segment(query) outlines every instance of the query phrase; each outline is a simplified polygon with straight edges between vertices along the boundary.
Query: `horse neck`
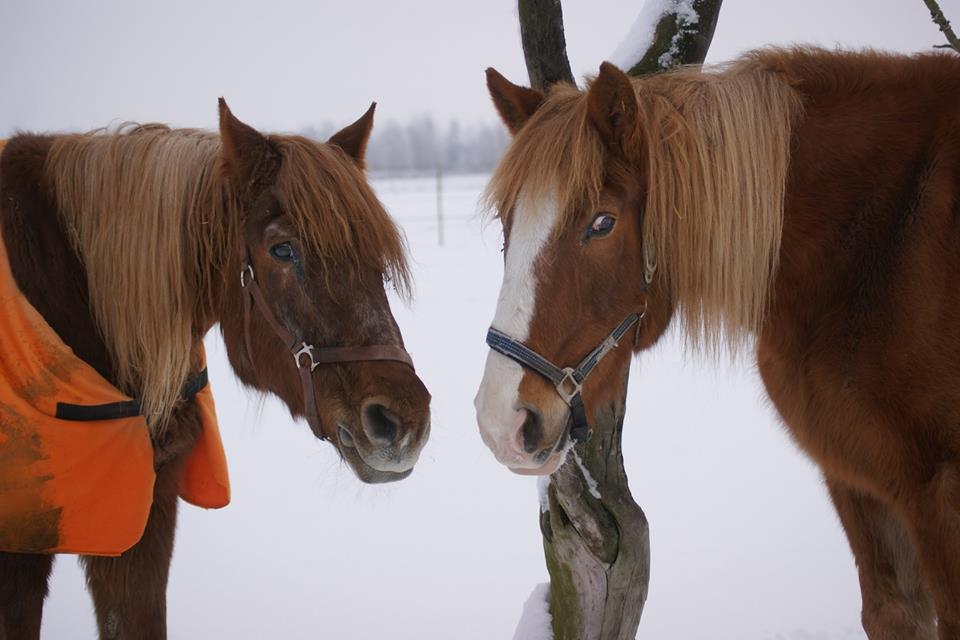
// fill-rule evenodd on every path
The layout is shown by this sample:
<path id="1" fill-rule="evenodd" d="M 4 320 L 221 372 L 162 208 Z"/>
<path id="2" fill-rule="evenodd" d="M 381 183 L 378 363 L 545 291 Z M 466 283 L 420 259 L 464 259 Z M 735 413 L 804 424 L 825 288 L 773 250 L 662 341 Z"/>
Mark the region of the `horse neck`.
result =
<path id="1" fill-rule="evenodd" d="M 221 178 L 197 205 L 192 215 L 203 222 L 198 226 L 205 232 L 195 236 L 196 263 L 198 271 L 196 297 L 194 308 L 194 322 L 197 334 L 201 337 L 227 313 L 237 311 L 227 301 L 240 296 L 234 281 L 239 282 L 241 265 L 245 251 L 240 240 L 240 223 L 241 205 L 228 189 L 225 179 Z"/>
<path id="2" fill-rule="evenodd" d="M 842 293 L 859 291 L 862 298 L 889 295 L 897 269 L 892 262 L 904 251 L 910 220 L 922 213 L 923 194 L 934 171 L 943 170 L 949 146 L 958 144 L 958 118 L 955 105 L 960 104 L 960 60 L 947 56 L 889 57 L 874 54 L 828 57 L 819 69 L 809 64 L 810 79 L 799 82 L 805 113 L 796 127 L 786 196 L 779 270 L 774 289 L 770 333 L 788 343 L 790 334 L 827 313 L 849 314 L 850 299 Z"/>

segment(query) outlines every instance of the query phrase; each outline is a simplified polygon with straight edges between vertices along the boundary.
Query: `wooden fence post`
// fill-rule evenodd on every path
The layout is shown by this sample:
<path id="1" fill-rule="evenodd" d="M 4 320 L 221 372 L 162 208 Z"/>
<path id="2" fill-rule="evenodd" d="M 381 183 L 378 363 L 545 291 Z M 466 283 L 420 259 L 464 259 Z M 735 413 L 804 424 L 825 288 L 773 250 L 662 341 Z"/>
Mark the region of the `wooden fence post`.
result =
<path id="1" fill-rule="evenodd" d="M 442 247 L 444 243 L 444 230 L 443 207 L 442 169 L 442 167 L 438 164 L 436 172 L 436 202 L 437 214 L 438 236 L 438 245 Z"/>

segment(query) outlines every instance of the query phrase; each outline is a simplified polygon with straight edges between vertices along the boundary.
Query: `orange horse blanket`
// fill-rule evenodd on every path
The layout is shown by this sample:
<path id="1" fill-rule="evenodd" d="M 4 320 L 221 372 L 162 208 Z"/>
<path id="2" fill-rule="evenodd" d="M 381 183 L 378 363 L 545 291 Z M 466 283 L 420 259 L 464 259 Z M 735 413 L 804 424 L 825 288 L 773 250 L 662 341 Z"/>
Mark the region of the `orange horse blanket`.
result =
<path id="1" fill-rule="evenodd" d="M 138 542 L 144 531 L 152 503 L 154 479 L 153 450 L 145 417 L 139 414 L 139 406 L 73 353 L 17 288 L 10 269 L 5 247 L 0 237 L 0 551 L 40 553 L 79 553 L 93 555 L 118 555 Z M 185 465 L 179 484 L 179 495 L 190 503 L 207 508 L 220 508 L 229 503 L 229 485 L 225 455 L 218 430 L 212 393 L 203 373 L 203 387 L 196 394 L 204 429 Z"/>

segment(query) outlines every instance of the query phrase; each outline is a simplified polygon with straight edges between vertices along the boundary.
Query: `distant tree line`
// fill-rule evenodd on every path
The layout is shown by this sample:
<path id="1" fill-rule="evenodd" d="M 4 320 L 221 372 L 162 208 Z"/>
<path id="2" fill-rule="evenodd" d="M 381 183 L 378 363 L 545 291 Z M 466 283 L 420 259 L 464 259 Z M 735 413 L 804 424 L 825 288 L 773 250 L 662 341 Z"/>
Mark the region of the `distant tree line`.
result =
<path id="1" fill-rule="evenodd" d="M 484 124 L 466 125 L 453 121 L 444 127 L 438 125 L 431 116 L 422 116 L 404 123 L 390 121 L 377 123 L 368 146 L 366 160 L 370 173 L 385 175 L 415 175 L 433 173 L 440 169 L 445 173 L 474 173 L 491 171 L 499 159 L 508 142 L 508 136 L 505 129 L 501 124 L 494 122 Z M 301 129 L 301 133 L 314 139 L 325 139 L 337 130 L 333 123 L 326 123 Z"/>

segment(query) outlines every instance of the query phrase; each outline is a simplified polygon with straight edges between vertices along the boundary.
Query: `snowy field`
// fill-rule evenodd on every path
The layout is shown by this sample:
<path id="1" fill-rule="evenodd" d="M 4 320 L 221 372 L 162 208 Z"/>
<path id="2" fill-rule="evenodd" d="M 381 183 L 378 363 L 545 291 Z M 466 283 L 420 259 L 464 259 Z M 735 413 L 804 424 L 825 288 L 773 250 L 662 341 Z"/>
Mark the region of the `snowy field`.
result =
<path id="1" fill-rule="evenodd" d="M 329 445 L 313 439 L 305 423 L 294 423 L 279 402 L 246 394 L 231 374 L 218 333 L 207 340 L 209 366 L 231 470 L 234 502 L 223 511 L 205 511 L 183 504 L 169 588 L 170 638 L 418 640 L 510 640 L 532 589 L 548 579 L 540 543 L 536 481 L 507 472 L 480 442 L 472 404 L 485 359 L 484 334 L 494 308 L 502 270 L 499 222 L 483 223 L 475 211 L 486 176 L 448 177 L 444 184 L 445 244 L 438 247 L 435 185 L 432 179 L 374 180 L 379 195 L 406 231 L 414 263 L 417 294 L 411 307 L 395 300 L 393 308 L 420 375 L 433 394 L 431 438 L 413 475 L 398 485 L 362 486 Z M 623 446 L 632 490 L 651 522 L 652 572 L 649 601 L 637 637 L 691 640 L 843 640 L 864 637 L 859 624 L 859 592 L 852 558 L 817 471 L 792 445 L 770 408 L 752 366 L 724 362 L 717 368 L 687 357 L 673 339 L 634 362 Z M 62 555 L 56 565 L 41 635 L 47 640 L 95 638 L 92 607 L 75 559 Z"/>

